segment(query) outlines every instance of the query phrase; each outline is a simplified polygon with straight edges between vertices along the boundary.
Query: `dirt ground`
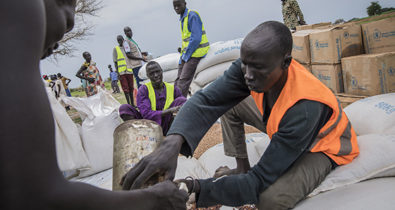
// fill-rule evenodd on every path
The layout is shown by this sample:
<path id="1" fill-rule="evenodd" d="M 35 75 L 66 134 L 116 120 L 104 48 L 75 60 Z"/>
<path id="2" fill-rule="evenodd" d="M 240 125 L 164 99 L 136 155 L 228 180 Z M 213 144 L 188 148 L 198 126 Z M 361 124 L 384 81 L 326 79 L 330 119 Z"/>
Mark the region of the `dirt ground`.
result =
<path id="1" fill-rule="evenodd" d="M 215 123 L 209 130 L 203 138 L 199 145 L 195 151 L 194 156 L 195 158 L 199 158 L 205 151 L 215 145 L 223 142 L 221 125 L 219 123 Z M 257 129 L 251 126 L 246 125 L 245 128 L 245 134 L 252 133 L 262 132 Z"/>

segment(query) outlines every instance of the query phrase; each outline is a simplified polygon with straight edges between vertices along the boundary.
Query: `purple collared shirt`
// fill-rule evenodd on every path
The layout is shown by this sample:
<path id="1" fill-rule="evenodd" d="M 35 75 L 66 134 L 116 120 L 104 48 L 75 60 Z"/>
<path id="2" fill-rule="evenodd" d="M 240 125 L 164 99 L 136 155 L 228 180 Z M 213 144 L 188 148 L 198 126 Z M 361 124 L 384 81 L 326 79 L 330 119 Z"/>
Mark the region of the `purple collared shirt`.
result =
<path id="1" fill-rule="evenodd" d="M 146 119 L 154 121 L 161 125 L 164 131 L 167 131 L 169 128 L 169 123 L 171 119 L 171 115 L 169 115 L 162 117 L 162 111 L 165 105 L 166 101 L 166 87 L 163 83 L 164 88 L 163 88 L 162 92 L 159 92 L 154 89 L 155 90 L 156 104 L 156 110 L 158 111 L 153 111 L 151 108 L 151 103 L 149 97 L 148 89 L 146 85 L 142 85 L 139 89 L 137 95 L 137 107 L 138 107 L 143 118 Z M 175 100 L 180 97 L 184 97 L 181 92 L 177 87 L 174 87 L 174 100 Z"/>

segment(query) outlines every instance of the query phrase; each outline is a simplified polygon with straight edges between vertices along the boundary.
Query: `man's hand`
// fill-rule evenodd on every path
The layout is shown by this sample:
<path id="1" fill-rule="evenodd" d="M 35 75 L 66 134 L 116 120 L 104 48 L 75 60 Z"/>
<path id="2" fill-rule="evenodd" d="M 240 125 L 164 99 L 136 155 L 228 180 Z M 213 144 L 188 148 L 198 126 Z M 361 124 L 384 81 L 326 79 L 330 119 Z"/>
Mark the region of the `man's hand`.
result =
<path id="1" fill-rule="evenodd" d="M 181 185 L 181 183 L 185 183 L 186 187 L 188 188 L 188 192 L 189 194 L 196 193 L 200 193 L 200 186 L 199 182 L 191 177 L 186 177 L 188 178 L 176 180 L 174 181 L 177 185 Z"/>
<path id="2" fill-rule="evenodd" d="M 142 187 L 144 183 L 148 181 L 151 177 L 156 176 L 164 176 L 165 180 L 173 180 L 174 178 L 177 165 L 177 161 L 179 152 L 184 141 L 184 138 L 180 135 L 171 135 L 167 136 L 157 149 L 153 152 L 145 157 L 134 167 L 126 174 L 122 178 L 121 183 L 123 190 L 138 189 Z"/>
<path id="3" fill-rule="evenodd" d="M 179 210 L 183 209 L 184 210 L 186 209 L 186 201 L 187 203 L 189 197 L 188 193 L 183 190 L 179 190 L 176 184 L 170 181 L 165 181 L 146 189 L 150 194 L 151 192 L 154 198 L 148 202 L 150 202 L 155 203 L 156 207 L 155 209 L 163 209 L 168 210 L 166 209 L 172 210 L 174 209 Z"/>
<path id="4" fill-rule="evenodd" d="M 176 112 L 178 112 L 181 107 L 182 106 L 177 106 L 175 107 L 174 107 L 167 109 L 163 111 L 162 112 L 162 116 L 169 115 L 167 114 L 172 114 Z"/>

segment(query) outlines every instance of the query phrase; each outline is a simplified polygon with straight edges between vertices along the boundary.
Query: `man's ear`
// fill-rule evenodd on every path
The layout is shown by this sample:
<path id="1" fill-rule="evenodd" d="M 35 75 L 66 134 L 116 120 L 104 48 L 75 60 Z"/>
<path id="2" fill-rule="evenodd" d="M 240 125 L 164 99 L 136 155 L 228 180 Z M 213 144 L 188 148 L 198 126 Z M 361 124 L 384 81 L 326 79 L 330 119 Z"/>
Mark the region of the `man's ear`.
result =
<path id="1" fill-rule="evenodd" d="M 282 68 L 284 69 L 288 69 L 292 61 L 292 56 L 290 55 L 286 55 L 283 61 L 283 63 Z"/>

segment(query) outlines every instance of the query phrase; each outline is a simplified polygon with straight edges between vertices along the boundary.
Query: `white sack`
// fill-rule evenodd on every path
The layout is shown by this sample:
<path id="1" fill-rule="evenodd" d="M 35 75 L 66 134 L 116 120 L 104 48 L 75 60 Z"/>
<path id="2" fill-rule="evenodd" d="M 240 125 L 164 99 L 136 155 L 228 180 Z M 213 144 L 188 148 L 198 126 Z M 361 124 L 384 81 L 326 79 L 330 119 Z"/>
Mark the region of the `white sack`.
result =
<path id="1" fill-rule="evenodd" d="M 198 84 L 193 81 L 192 82 L 190 86 L 190 91 L 192 95 L 193 95 L 200 90 L 204 88 L 198 85 Z"/>
<path id="2" fill-rule="evenodd" d="M 366 98 L 355 102 L 345 108 L 344 110 L 348 117 L 354 129 L 358 136 L 368 134 L 390 134 L 395 135 L 395 93 L 390 93 Z"/>
<path id="3" fill-rule="evenodd" d="M 206 179 L 210 177 L 207 171 L 202 166 L 200 162 L 196 159 L 192 157 L 193 158 L 188 158 L 184 156 L 179 156 L 178 159 L 177 167 L 175 176 L 175 180 L 180 179 L 184 179 L 189 176 L 193 177 L 195 179 Z"/>
<path id="4" fill-rule="evenodd" d="M 369 179 L 387 176 L 395 176 L 395 135 L 390 135 L 370 134 L 368 135 L 358 136 L 358 141 L 360 153 L 352 162 L 346 165 L 339 166 L 328 175 L 325 179 L 309 196 L 310 197 L 314 196 L 322 192 L 349 185 Z M 388 173 L 392 171 L 392 175 Z"/>
<path id="5" fill-rule="evenodd" d="M 203 87 L 209 83 L 210 83 L 215 80 L 219 77 L 223 75 L 226 70 L 233 64 L 231 63 L 235 60 L 231 60 L 233 61 L 230 61 L 212 66 L 202 71 L 197 74 L 194 80 L 195 83 L 201 87 Z"/>
<path id="6" fill-rule="evenodd" d="M 174 69 L 174 70 L 167 71 L 163 73 L 163 81 L 169 83 L 175 82 L 176 79 L 178 74 L 178 69 Z"/>
<path id="7" fill-rule="evenodd" d="M 241 38 L 237 39 L 228 41 L 217 42 L 211 45 L 209 50 L 206 56 L 200 60 L 196 70 L 196 74 L 208 68 L 217 64 L 223 63 L 228 61 L 232 61 L 238 59 L 240 56 L 240 49 L 243 39 Z"/>
<path id="8" fill-rule="evenodd" d="M 311 198 L 304 200 L 297 204 L 294 210 L 368 210 L 389 210 L 394 209 L 395 203 L 395 176 L 390 178 L 383 178 L 370 180 L 354 184 L 323 193 Z"/>
<path id="9" fill-rule="evenodd" d="M 179 60 L 180 58 L 180 54 L 178 53 L 172 53 L 154 59 L 151 61 L 156 61 L 161 67 L 164 72 L 169 71 L 174 69 L 178 69 Z M 148 78 L 146 74 L 146 65 L 147 64 L 143 65 L 139 71 L 139 77 L 144 80 Z"/>
<path id="10" fill-rule="evenodd" d="M 80 173 L 80 177 L 86 176 L 111 168 L 113 163 L 113 133 L 115 129 L 120 123 L 118 111 L 120 104 L 109 94 L 101 90 L 100 90 L 98 94 L 87 98 L 64 98 L 65 103 L 75 108 L 80 114 L 83 119 L 81 130 L 81 135 L 84 147 L 91 165 L 91 169 L 82 171 Z"/>
<path id="11" fill-rule="evenodd" d="M 56 148 L 57 160 L 59 167 L 61 171 L 69 171 L 77 169 L 82 169 L 89 168 L 90 166 L 88 159 L 82 146 L 82 144 L 78 129 L 74 122 L 71 119 L 64 108 L 55 97 L 50 87 L 46 87 L 47 93 L 53 114 L 54 119 L 55 123 L 55 136 Z"/>
<path id="12" fill-rule="evenodd" d="M 222 166 L 227 166 L 232 169 L 232 168 L 236 168 L 236 162 L 234 157 L 225 156 L 224 151 L 224 146 L 222 143 L 214 146 L 206 151 L 202 155 L 199 159 L 199 161 L 203 167 L 208 173 L 211 178 L 217 169 Z M 257 143 L 263 141 L 268 141 L 264 134 L 247 134 L 246 137 L 247 150 L 249 161 L 252 166 L 256 164 L 259 160 L 261 156 L 258 152 L 257 147 L 268 144 L 269 143 Z"/>

